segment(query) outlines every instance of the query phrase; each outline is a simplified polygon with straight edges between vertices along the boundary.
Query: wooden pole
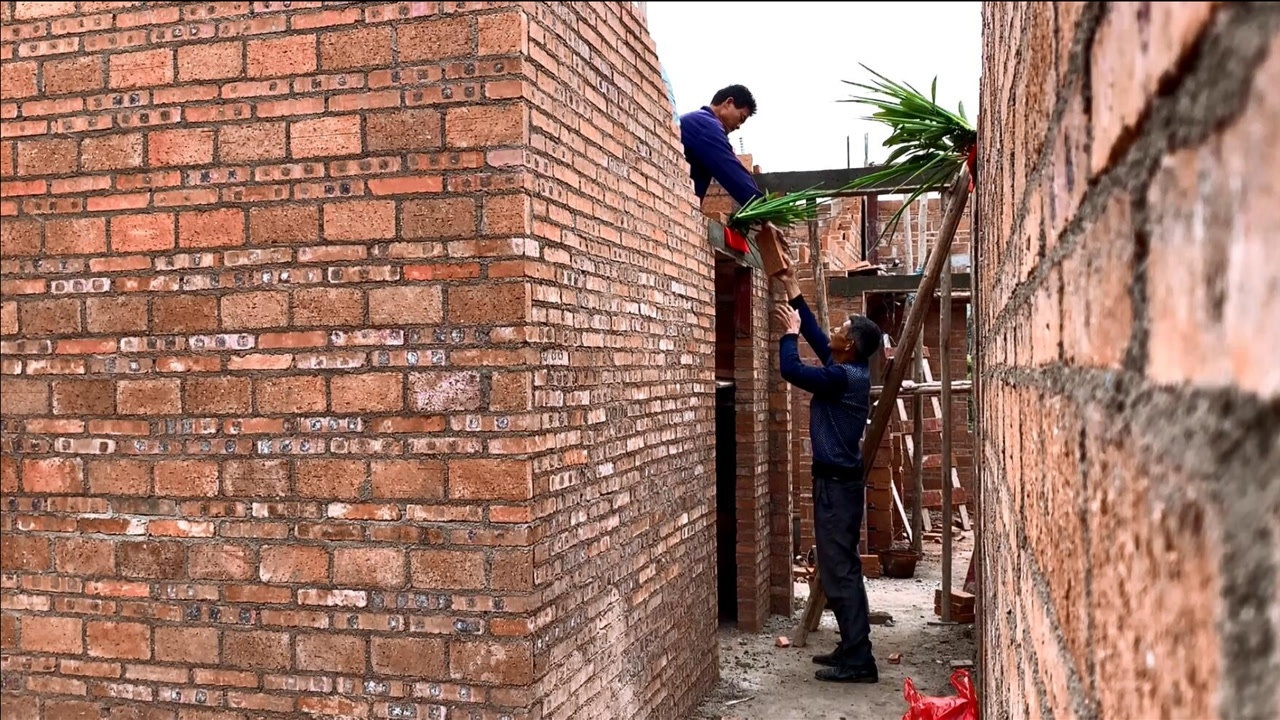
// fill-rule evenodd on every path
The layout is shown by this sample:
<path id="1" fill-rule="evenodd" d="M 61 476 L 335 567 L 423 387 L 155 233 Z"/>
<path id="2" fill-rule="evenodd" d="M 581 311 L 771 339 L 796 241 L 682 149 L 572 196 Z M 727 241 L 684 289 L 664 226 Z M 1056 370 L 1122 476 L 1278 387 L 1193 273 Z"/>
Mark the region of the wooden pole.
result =
<path id="1" fill-rule="evenodd" d="M 863 442 L 864 482 L 868 481 L 880 443 L 895 407 L 899 388 L 911 364 L 911 356 L 923 325 L 924 314 L 928 309 L 928 301 L 920 302 L 921 298 L 931 298 L 937 286 L 943 266 L 950 264 L 950 249 L 969 196 L 969 170 L 963 166 L 953 182 L 953 191 L 949 200 L 941 229 L 916 293 L 917 300 L 912 306 L 898 345 L 897 357 L 889 363 L 883 391 L 873 410 L 873 414 Z M 811 590 L 809 605 L 815 605 L 815 597 L 826 597 Z M 818 591 L 821 586 L 820 580 L 816 575 L 812 587 Z M 807 607 L 802 625 L 810 615 L 811 608 Z M 793 635 L 798 637 L 802 631 L 798 627 Z M 816 606 L 812 611 L 821 613 L 821 606 Z M 905 348 L 910 348 L 907 355 L 901 355 Z M 807 626 L 802 633 L 807 637 Z M 944 607 L 950 602 L 946 597 Z"/>
<path id="2" fill-rule="evenodd" d="M 902 334 L 898 342 L 896 356 L 889 366 L 883 385 L 884 389 L 873 410 L 872 418 L 863 443 L 864 474 L 869 478 L 875 458 L 892 414 L 901 384 L 911 366 L 912 354 L 923 325 L 930 298 L 937 287 L 943 266 L 950 263 L 950 249 L 968 197 L 968 169 L 962 167 L 954 183 L 955 191 L 948 206 L 944 222 L 917 291 Z"/>
<path id="3" fill-rule="evenodd" d="M 953 423 L 951 381 L 951 344 L 950 340 L 951 318 L 952 265 L 948 254 L 940 279 L 941 290 L 939 299 L 940 315 L 939 333 L 940 357 L 942 454 L 941 461 L 942 526 L 942 589 L 941 618 L 943 622 L 951 622 L 951 611 L 953 519 L 951 470 L 952 464 L 951 448 Z"/>
<path id="4" fill-rule="evenodd" d="M 912 437 L 913 447 L 913 468 L 912 472 L 914 496 L 912 506 L 912 548 L 919 558 L 922 553 L 923 515 L 923 395 L 915 394 L 912 400 L 913 418 L 913 433 Z M 923 358 L 922 346 L 923 340 L 921 336 L 917 340 L 916 357 L 918 361 Z M 917 362 L 914 374 L 919 382 L 922 375 Z"/>

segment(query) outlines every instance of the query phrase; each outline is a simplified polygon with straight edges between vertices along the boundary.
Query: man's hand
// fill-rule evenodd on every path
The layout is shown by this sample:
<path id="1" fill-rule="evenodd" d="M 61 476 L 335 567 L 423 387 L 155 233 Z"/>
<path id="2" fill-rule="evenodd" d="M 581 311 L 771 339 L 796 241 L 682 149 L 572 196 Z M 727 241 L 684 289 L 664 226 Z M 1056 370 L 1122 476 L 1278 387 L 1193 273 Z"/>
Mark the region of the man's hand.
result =
<path id="1" fill-rule="evenodd" d="M 779 305 L 776 309 L 775 314 L 784 326 L 784 334 L 797 334 L 801 326 L 801 319 L 798 311 L 789 305 Z"/>

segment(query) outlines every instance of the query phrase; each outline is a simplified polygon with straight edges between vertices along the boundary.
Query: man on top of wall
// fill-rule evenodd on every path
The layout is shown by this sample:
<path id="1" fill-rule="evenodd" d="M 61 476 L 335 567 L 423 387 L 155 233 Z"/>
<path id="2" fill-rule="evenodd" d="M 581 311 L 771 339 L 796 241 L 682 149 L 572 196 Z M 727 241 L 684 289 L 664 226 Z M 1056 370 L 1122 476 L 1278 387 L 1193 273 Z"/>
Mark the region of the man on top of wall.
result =
<path id="1" fill-rule="evenodd" d="M 780 369 L 783 379 L 810 394 L 810 435 L 812 450 L 813 501 L 818 572 L 842 639 L 833 653 L 815 656 L 813 662 L 828 666 L 816 672 L 816 679 L 835 682 L 878 683 L 878 669 L 872 653 L 868 604 L 858 548 L 864 509 L 865 486 L 860 443 L 870 410 L 871 375 L 868 361 L 882 348 L 881 328 L 865 316 L 853 315 L 831 331 L 829 339 L 811 312 L 790 269 L 775 277 L 784 285 L 789 304 L 777 307 L 777 315 L 785 327 L 780 342 Z M 806 365 L 799 356 L 797 333 L 802 334 L 821 362 L 821 366 Z"/>
<path id="2" fill-rule="evenodd" d="M 719 89 L 713 96 L 709 105 L 680 116 L 681 137 L 685 156 L 690 165 L 690 176 L 694 183 L 695 193 L 700 201 L 704 200 L 713 179 L 721 185 L 739 206 L 765 194 L 757 185 L 754 178 L 734 152 L 727 136 L 739 128 L 757 111 L 756 101 L 749 89 L 739 83 Z M 774 226 L 776 237 L 785 245 L 787 240 Z"/>

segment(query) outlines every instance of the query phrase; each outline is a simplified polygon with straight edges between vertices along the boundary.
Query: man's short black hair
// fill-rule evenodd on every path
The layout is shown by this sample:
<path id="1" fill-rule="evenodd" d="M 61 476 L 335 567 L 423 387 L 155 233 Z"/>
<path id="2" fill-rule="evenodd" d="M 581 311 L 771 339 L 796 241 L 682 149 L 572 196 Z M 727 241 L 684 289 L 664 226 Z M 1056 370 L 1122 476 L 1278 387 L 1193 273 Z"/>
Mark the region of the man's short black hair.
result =
<path id="1" fill-rule="evenodd" d="M 731 98 L 737 108 L 748 108 L 750 115 L 755 115 L 757 107 L 755 99 L 749 89 L 742 85 L 738 84 L 734 84 L 721 89 L 715 93 L 711 101 L 711 105 L 718 105 Z"/>
<path id="2" fill-rule="evenodd" d="M 861 315 L 850 315 L 848 335 L 856 350 L 860 360 L 868 361 L 882 348 L 882 332 L 877 324 L 865 316 Z"/>

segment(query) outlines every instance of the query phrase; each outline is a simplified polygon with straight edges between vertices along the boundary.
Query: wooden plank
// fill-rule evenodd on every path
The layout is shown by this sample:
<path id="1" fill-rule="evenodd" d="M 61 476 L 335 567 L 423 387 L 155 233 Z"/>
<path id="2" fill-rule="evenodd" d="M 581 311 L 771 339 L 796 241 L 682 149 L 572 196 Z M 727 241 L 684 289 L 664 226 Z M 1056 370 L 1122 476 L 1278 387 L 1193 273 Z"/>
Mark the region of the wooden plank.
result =
<path id="1" fill-rule="evenodd" d="M 951 264 L 949 256 L 940 276 L 940 287 L 942 298 L 940 305 L 940 365 L 942 436 L 942 478 L 953 478 L 951 447 L 953 430 L 951 380 L 951 279 Z M 952 598 L 952 578 L 953 528 L 952 487 L 950 482 L 942 481 L 942 598 Z M 951 601 L 942 602 L 941 620 L 948 621 L 952 620 Z"/>

